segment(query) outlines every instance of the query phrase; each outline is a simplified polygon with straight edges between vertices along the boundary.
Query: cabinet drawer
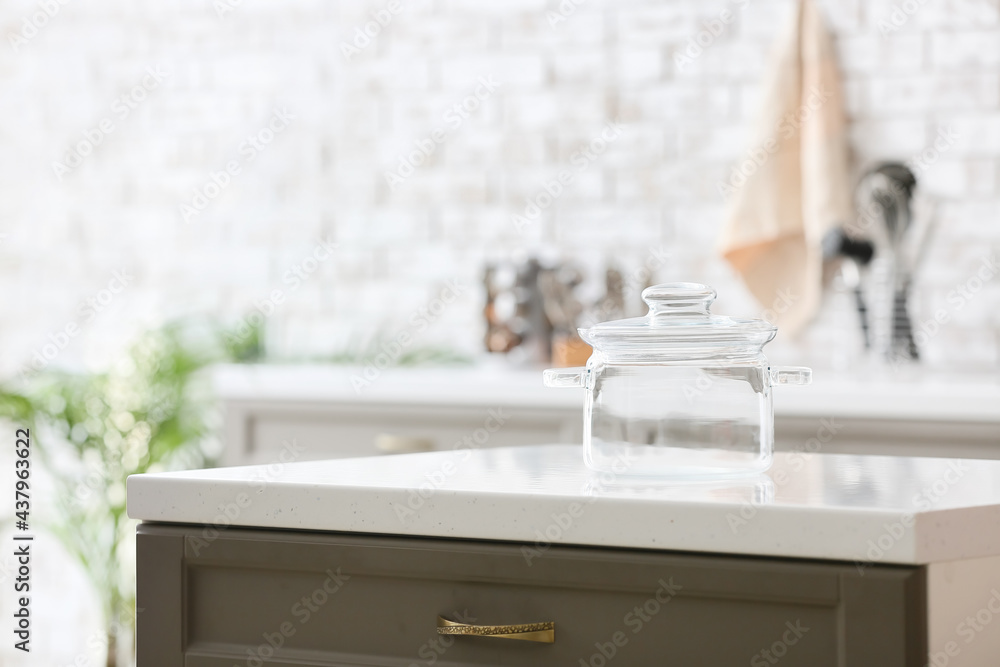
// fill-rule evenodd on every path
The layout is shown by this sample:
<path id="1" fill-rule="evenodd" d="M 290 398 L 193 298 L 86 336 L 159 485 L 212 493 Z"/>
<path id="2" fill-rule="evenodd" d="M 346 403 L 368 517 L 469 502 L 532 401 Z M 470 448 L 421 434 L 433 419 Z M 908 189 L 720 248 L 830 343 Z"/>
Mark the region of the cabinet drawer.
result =
<path id="1" fill-rule="evenodd" d="M 919 567 L 867 566 L 862 576 L 852 565 L 561 546 L 541 551 L 530 545 L 430 539 L 232 529 L 208 542 L 201 528 L 142 524 L 138 536 L 138 667 L 201 667 L 270 666 L 555 665 L 769 665 L 779 658 L 783 667 L 856 665 L 915 666 L 926 653 L 924 576 Z M 551 644 L 481 636 L 439 636 L 436 628 L 438 616 L 474 624 L 498 625 L 555 622 L 555 641 Z"/>

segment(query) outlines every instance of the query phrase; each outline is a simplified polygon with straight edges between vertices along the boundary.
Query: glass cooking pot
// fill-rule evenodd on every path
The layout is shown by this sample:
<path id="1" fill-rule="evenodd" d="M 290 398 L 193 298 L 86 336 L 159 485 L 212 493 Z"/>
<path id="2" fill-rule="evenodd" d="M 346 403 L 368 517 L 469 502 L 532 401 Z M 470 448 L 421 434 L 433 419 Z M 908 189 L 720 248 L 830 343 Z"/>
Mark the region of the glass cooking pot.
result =
<path id="1" fill-rule="evenodd" d="M 761 348 L 776 335 L 776 327 L 763 320 L 729 318 L 708 313 L 716 290 L 697 283 L 668 283 L 645 288 L 641 297 L 650 306 L 647 316 L 602 323 L 578 332 L 594 349 L 585 367 L 544 370 L 544 383 L 551 387 L 582 387 L 588 390 L 584 418 L 584 458 L 590 469 L 620 475 L 667 477 L 733 476 L 760 473 L 771 465 L 773 449 L 773 417 L 771 387 L 776 384 L 809 384 L 812 370 L 802 367 L 771 368 Z"/>

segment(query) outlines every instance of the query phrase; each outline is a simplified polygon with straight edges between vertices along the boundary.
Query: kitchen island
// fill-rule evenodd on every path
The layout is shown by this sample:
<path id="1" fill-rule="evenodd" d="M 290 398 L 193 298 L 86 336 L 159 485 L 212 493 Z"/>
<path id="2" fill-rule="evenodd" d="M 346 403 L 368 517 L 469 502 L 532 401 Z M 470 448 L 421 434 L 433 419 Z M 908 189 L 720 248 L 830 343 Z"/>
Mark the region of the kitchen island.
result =
<path id="1" fill-rule="evenodd" d="M 608 664 L 765 665 L 996 665 L 1000 648 L 1000 552 L 1000 462 L 779 452 L 769 473 L 745 479 L 654 484 L 630 481 L 627 460 L 617 475 L 586 471 L 578 446 L 547 446 L 461 450 L 314 462 L 294 462 L 294 452 L 267 465 L 135 476 L 128 481 L 128 515 L 141 521 L 138 537 L 138 667 L 250 665 L 604 665 Z"/>

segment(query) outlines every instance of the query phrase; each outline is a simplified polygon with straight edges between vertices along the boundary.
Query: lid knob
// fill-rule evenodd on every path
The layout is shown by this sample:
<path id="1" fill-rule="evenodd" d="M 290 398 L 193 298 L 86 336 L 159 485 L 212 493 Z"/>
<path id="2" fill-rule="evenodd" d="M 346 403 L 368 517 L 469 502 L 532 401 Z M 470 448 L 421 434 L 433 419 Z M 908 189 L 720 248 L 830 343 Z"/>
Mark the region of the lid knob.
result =
<path id="1" fill-rule="evenodd" d="M 642 293 L 642 298 L 650 307 L 648 315 L 653 320 L 668 316 L 679 314 L 689 314 L 708 315 L 709 309 L 717 294 L 713 288 L 702 284 L 694 283 L 680 282 L 678 283 L 668 283 L 647 287 Z"/>

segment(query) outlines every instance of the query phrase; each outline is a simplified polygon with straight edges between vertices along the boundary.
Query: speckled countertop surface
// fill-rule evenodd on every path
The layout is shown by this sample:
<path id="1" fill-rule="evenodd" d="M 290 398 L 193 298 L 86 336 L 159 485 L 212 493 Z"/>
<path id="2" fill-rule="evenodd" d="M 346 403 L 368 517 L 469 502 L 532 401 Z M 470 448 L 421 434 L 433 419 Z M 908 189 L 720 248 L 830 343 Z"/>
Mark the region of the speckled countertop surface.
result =
<path id="1" fill-rule="evenodd" d="M 128 515 L 145 521 L 350 532 L 516 541 L 541 550 L 551 543 L 917 564 L 1000 555 L 1000 461 L 789 453 L 776 453 L 774 465 L 766 474 L 739 480 L 664 483 L 653 486 L 595 474 L 584 468 L 580 446 L 550 445 L 526 447 L 447 451 L 356 459 L 288 463 L 131 476 L 128 481 Z"/>

